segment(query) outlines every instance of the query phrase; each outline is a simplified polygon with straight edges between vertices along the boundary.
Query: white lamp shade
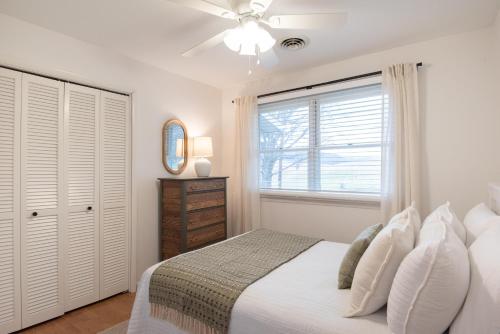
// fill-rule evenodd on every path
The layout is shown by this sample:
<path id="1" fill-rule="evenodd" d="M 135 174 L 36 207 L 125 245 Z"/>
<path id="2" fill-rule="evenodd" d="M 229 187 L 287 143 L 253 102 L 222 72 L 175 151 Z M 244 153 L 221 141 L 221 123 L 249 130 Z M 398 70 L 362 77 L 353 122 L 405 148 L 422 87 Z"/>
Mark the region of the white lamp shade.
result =
<path id="1" fill-rule="evenodd" d="M 233 29 L 231 29 L 224 39 L 226 46 L 233 51 L 237 52 L 241 55 L 255 56 L 257 48 L 260 53 L 263 53 L 271 49 L 274 45 L 276 41 L 272 36 L 253 19 L 249 19 L 241 25 Z"/>
<path id="2" fill-rule="evenodd" d="M 213 155 L 212 138 L 210 137 L 195 137 L 193 143 L 193 156 L 196 157 L 212 157 Z"/>

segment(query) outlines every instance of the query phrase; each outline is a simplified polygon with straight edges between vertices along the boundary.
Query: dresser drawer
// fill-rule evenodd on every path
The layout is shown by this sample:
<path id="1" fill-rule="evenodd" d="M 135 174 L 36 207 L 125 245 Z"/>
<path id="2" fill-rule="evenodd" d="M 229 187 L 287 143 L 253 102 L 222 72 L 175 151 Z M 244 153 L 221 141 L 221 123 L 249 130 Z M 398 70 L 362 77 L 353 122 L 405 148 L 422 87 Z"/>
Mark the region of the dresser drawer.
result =
<path id="1" fill-rule="evenodd" d="M 197 247 L 215 242 L 215 241 L 219 241 L 225 238 L 225 223 L 220 223 L 222 224 L 217 224 L 193 231 L 189 231 L 187 234 L 187 245 L 188 249 L 196 248 Z"/>
<path id="2" fill-rule="evenodd" d="M 225 207 L 221 206 L 221 207 L 208 208 L 203 210 L 189 212 L 186 214 L 187 226 L 188 231 L 196 229 L 217 223 L 221 223 L 225 222 L 226 218 L 226 212 Z"/>
<path id="3" fill-rule="evenodd" d="M 195 193 L 187 194 L 186 203 L 186 210 L 189 211 L 225 205 L 225 193 L 222 189 L 222 191 L 217 191 L 202 193 Z"/>
<path id="4" fill-rule="evenodd" d="M 186 190 L 188 193 L 193 192 L 207 191 L 216 190 L 223 190 L 225 187 L 225 179 L 217 179 L 213 180 L 202 180 L 190 181 L 186 182 L 185 187 L 186 185 Z"/>

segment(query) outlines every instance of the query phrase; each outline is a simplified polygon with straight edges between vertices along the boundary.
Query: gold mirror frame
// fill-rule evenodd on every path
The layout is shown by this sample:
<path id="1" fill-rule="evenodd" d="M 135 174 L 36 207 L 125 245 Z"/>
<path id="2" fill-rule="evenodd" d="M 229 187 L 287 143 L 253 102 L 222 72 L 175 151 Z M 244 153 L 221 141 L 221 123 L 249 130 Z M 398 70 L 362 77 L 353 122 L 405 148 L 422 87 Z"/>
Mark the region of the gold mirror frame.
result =
<path id="1" fill-rule="evenodd" d="M 188 162 L 188 135 L 187 130 L 183 122 L 177 119 L 170 119 L 163 124 L 162 131 L 162 162 L 165 168 L 170 174 L 177 175 L 181 174 L 187 166 Z M 167 127 L 172 125 L 178 125 L 183 128 L 184 136 L 184 162 L 181 167 L 176 170 L 169 167 L 166 158 L 167 156 L 165 151 L 166 143 L 167 138 L 166 138 L 165 134 Z"/>

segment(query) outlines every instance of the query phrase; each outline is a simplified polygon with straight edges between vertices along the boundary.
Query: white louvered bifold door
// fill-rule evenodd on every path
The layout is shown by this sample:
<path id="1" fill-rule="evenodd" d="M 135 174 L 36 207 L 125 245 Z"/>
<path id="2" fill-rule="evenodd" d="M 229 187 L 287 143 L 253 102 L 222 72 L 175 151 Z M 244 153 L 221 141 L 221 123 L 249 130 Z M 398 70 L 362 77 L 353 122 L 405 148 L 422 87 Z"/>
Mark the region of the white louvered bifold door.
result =
<path id="1" fill-rule="evenodd" d="M 65 177 L 67 217 L 64 225 L 65 271 L 64 280 L 65 312 L 94 302 L 99 299 L 99 211 L 98 207 L 99 169 L 99 152 L 98 139 L 99 127 L 98 120 L 100 91 L 76 85 L 65 84 L 65 105 L 64 110 L 65 134 L 64 138 L 65 148 Z"/>
<path id="2" fill-rule="evenodd" d="M 22 285 L 22 326 L 26 327 L 63 314 L 63 272 L 62 223 L 65 219 L 63 175 L 63 113 L 64 83 L 31 75 L 23 74 L 22 85 L 22 108 L 21 187 L 21 263 Z"/>
<path id="3" fill-rule="evenodd" d="M 130 126 L 130 100 L 128 96 L 101 92 L 101 138 L 101 189 L 100 193 L 101 203 L 101 274 L 100 294 L 101 299 L 128 290 L 129 272 L 129 215 L 130 205 L 129 201 L 130 185 Z"/>
<path id="4" fill-rule="evenodd" d="M 21 325 L 20 262 L 20 191 L 19 183 L 20 177 L 19 170 L 20 148 L 21 82 L 21 73 L 0 68 L 0 333 L 12 332 L 20 329 Z"/>

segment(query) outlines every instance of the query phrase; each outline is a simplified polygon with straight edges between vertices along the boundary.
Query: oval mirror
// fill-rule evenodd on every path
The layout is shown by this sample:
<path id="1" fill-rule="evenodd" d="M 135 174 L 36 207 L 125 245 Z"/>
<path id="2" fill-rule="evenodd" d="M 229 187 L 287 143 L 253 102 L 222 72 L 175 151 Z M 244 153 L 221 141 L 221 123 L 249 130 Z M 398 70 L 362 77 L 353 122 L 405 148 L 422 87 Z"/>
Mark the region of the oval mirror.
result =
<path id="1" fill-rule="evenodd" d="M 169 173 L 177 175 L 181 173 L 186 168 L 188 160 L 188 138 L 187 131 L 183 123 L 177 119 L 173 119 L 166 122 L 163 127 L 162 134 L 162 160 L 164 166 Z"/>

